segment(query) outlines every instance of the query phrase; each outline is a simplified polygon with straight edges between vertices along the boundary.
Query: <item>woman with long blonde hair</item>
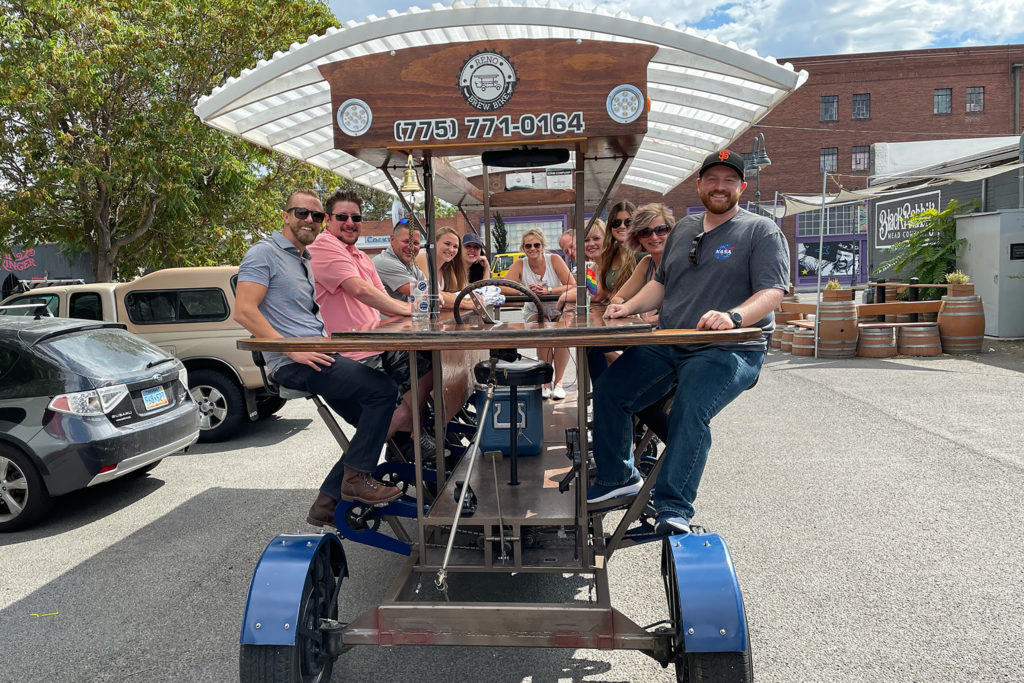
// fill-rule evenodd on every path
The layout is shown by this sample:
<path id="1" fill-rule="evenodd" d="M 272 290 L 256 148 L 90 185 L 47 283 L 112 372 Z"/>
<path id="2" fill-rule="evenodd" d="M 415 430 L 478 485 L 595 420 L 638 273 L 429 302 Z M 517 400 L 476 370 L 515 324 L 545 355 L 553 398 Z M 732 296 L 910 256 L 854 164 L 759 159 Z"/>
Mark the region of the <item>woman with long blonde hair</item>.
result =
<path id="1" fill-rule="evenodd" d="M 541 230 L 533 228 L 526 231 L 521 238 L 521 249 L 527 256 L 513 263 L 506 277 L 510 280 L 521 282 L 537 295 L 562 295 L 575 288 L 575 280 L 564 260 L 547 252 L 546 238 Z M 552 385 L 543 387 L 542 392 L 543 397 L 558 400 L 565 398 L 566 394 L 562 384 L 562 379 L 569 360 L 568 348 L 537 348 L 538 358 L 546 362 L 554 362 L 554 381 Z M 545 314 L 549 320 L 556 320 L 561 314 L 554 302 L 544 303 Z M 535 304 L 527 303 L 524 307 L 523 314 L 527 319 L 537 313 Z M 504 292 L 511 294 L 519 294 L 519 292 L 505 287 Z"/>
<path id="2" fill-rule="evenodd" d="M 439 294 L 442 308 L 453 308 L 456 295 L 467 283 L 467 275 L 464 261 L 460 254 L 461 248 L 461 238 L 456 230 L 448 226 L 437 229 L 435 238 L 436 268 L 434 273 L 428 273 L 426 250 L 421 250 L 416 259 L 417 266 L 429 277 L 437 278 Z M 462 308 L 472 308 L 472 302 L 467 298 L 463 300 Z"/>

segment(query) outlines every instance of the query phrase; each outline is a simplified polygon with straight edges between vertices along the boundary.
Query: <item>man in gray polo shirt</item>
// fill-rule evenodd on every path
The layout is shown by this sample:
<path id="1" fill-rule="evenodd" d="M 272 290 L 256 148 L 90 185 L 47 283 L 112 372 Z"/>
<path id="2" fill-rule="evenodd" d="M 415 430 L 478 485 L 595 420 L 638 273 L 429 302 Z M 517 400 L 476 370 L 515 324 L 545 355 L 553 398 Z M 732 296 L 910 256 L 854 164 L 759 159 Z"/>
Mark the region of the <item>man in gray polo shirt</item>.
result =
<path id="1" fill-rule="evenodd" d="M 693 345 L 638 346 L 627 349 L 596 381 L 594 389 L 594 455 L 597 466 L 595 484 L 588 488 L 588 503 L 600 503 L 637 493 L 643 479 L 632 463 L 632 415 L 675 390 L 675 397 L 668 418 L 668 433 L 653 500 L 657 515 L 655 530 L 662 535 L 688 533 L 694 512 L 693 504 L 711 444 L 710 420 L 731 401 L 756 381 L 765 357 L 767 340 L 774 328 L 774 312 L 789 284 L 789 249 L 781 230 L 770 220 L 738 208 L 739 196 L 746 187 L 742 156 L 726 149 L 706 156 L 699 173 L 698 192 L 707 212 L 684 217 L 672 230 L 653 280 L 626 303 L 608 306 L 604 317 L 619 318 L 659 308 L 659 328 L 724 330 L 747 326 L 762 328 L 762 337 L 748 342 Z"/>
<path id="2" fill-rule="evenodd" d="M 309 524 L 334 526 L 334 511 L 339 498 L 371 505 L 383 505 L 401 496 L 399 488 L 386 486 L 372 477 L 378 461 L 400 393 L 398 385 L 386 374 L 343 356 L 313 351 L 265 353 L 272 379 L 280 385 L 320 395 L 331 408 L 356 428 L 348 449 L 329 472 L 307 517 Z M 325 215 L 315 190 L 298 190 L 290 195 L 282 214 L 284 225 L 282 231 L 252 246 L 245 255 L 239 268 L 234 319 L 257 337 L 268 338 L 326 336 L 314 295 L 314 282 L 307 248 L 321 230 Z"/>
<path id="3" fill-rule="evenodd" d="M 402 301 L 408 301 L 411 294 L 411 287 L 413 283 L 426 279 L 425 275 L 415 264 L 414 260 L 420 249 L 420 233 L 410 222 L 409 218 L 403 218 L 394 227 L 389 246 L 372 260 L 389 296 Z"/>

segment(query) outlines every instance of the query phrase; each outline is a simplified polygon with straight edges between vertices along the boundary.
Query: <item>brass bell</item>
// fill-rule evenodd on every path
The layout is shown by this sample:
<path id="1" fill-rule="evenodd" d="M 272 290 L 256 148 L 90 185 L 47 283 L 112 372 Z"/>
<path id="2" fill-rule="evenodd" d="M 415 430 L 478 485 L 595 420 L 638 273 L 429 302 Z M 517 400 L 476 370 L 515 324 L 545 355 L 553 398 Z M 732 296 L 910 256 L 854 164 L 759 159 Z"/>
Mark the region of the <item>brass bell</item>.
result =
<path id="1" fill-rule="evenodd" d="M 411 192 L 409 193 L 422 192 L 424 189 L 420 183 L 415 169 L 412 155 L 408 155 L 407 167 L 404 172 L 402 184 L 400 190 L 402 192 Z"/>

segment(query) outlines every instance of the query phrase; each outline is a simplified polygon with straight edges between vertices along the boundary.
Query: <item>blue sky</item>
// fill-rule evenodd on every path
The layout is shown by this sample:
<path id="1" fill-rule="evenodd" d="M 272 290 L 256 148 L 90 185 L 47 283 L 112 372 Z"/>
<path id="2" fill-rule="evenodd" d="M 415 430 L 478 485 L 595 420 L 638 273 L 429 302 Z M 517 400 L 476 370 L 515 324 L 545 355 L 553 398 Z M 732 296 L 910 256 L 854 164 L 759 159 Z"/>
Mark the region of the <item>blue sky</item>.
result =
<path id="1" fill-rule="evenodd" d="M 702 0 L 581 0 L 584 6 L 603 6 L 614 12 L 625 11 L 634 16 L 648 16 L 658 22 L 670 21 L 680 26 L 687 25 L 724 41 L 734 41 L 743 49 L 753 49 L 762 56 L 786 57 L 958 46 L 1024 43 L 1024 0 L 832 0 L 825 2 L 810 0 L 745 0 L 715 3 Z M 372 13 L 382 17 L 390 9 L 404 11 L 414 3 L 391 0 L 330 0 L 330 6 L 340 21 L 361 20 Z M 426 9 L 431 3 L 426 1 L 415 4 Z"/>

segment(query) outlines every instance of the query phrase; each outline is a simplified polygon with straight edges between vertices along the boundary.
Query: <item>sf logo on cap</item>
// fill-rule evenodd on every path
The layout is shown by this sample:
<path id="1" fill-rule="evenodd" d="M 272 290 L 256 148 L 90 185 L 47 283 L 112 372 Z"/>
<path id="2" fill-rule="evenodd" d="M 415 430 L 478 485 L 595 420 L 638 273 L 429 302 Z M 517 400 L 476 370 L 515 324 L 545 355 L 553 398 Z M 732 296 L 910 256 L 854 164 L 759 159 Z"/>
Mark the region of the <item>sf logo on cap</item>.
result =
<path id="1" fill-rule="evenodd" d="M 731 153 L 727 150 L 723 150 L 718 153 L 718 159 L 721 161 L 725 161 L 729 158 L 730 154 Z"/>

